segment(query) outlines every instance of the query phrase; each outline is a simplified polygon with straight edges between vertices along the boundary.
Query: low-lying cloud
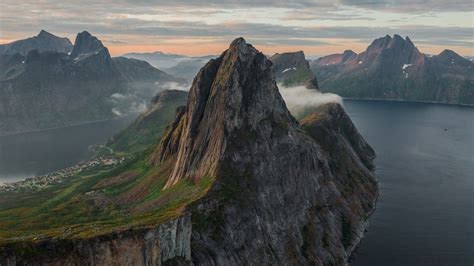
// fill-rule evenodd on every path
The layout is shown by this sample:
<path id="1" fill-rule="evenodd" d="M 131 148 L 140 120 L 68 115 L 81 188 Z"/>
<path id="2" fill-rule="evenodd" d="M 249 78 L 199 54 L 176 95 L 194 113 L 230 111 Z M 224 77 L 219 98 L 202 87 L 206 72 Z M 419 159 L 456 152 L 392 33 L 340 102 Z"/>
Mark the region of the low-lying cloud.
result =
<path id="1" fill-rule="evenodd" d="M 336 94 L 328 93 L 321 93 L 320 91 L 309 89 L 303 86 L 290 87 L 286 87 L 279 85 L 279 89 L 280 93 L 285 101 L 288 108 L 292 114 L 296 116 L 300 115 L 308 108 L 318 107 L 319 106 L 328 103 L 338 103 L 342 105 L 342 98 Z"/>
<path id="2" fill-rule="evenodd" d="M 189 91 L 190 87 L 190 85 L 186 84 L 182 84 L 175 82 L 166 82 L 161 85 L 161 88 L 164 90 L 176 90 L 185 91 Z"/>

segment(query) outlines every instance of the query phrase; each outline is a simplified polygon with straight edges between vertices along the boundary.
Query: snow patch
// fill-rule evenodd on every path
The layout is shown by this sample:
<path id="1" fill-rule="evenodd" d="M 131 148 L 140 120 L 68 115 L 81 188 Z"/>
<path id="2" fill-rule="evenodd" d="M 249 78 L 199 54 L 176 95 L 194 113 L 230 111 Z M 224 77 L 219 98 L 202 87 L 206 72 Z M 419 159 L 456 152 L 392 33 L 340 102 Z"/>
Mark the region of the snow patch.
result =
<path id="1" fill-rule="evenodd" d="M 112 113 L 113 113 L 117 116 L 122 117 L 120 116 L 124 116 L 123 115 L 118 109 L 114 107 L 113 109 L 112 107 L 112 111 L 111 109 Z"/>
<path id="2" fill-rule="evenodd" d="M 363 62 L 364 61 L 359 61 L 358 64 L 362 64 Z"/>
<path id="3" fill-rule="evenodd" d="M 296 68 L 294 67 L 290 68 L 288 68 L 284 70 L 281 72 L 282 74 L 288 71 L 292 70 L 296 70 Z"/>
<path id="4" fill-rule="evenodd" d="M 402 66 L 402 70 L 404 70 L 409 67 L 413 65 L 411 64 L 405 64 Z"/>

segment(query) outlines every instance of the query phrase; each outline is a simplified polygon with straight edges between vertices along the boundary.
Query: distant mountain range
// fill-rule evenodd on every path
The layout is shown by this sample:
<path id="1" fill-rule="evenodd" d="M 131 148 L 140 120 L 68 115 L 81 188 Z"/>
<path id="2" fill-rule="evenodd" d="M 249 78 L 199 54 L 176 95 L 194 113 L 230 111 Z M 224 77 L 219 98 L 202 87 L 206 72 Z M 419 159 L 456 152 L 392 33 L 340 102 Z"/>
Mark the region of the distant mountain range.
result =
<path id="1" fill-rule="evenodd" d="M 474 105 L 474 65 L 472 61 L 461 56 L 450 50 L 445 50 L 438 55 L 430 56 L 424 54 L 419 51 L 408 37 L 404 39 L 398 35 L 387 36 L 374 40 L 365 51 L 359 54 L 349 50 L 342 53 L 325 56 L 311 62 L 310 67 L 317 76 L 321 90 L 336 93 L 344 97 L 367 99 L 380 99 L 436 102 Z"/>
<path id="2" fill-rule="evenodd" d="M 61 38 L 43 30 L 41 30 L 39 34 L 36 36 L 22 40 L 15 41 L 11 43 L 0 45 L 0 54 L 7 54 L 11 55 L 18 54 L 25 56 L 32 50 L 37 50 L 40 52 L 56 52 L 67 53 L 72 50 L 73 46 L 69 39 L 65 38 Z"/>
<path id="3" fill-rule="evenodd" d="M 198 57 L 194 57 L 183 55 L 163 53 L 164 52 L 156 51 L 158 52 L 146 53 L 130 53 L 123 55 L 124 57 L 137 59 L 146 61 L 155 67 L 164 70 L 165 72 L 177 77 L 186 79 L 187 81 L 191 81 L 196 75 L 201 68 L 211 59 L 217 57 L 217 55 L 211 55 Z"/>
<path id="4" fill-rule="evenodd" d="M 100 40 L 85 31 L 77 35 L 74 46 L 68 46 L 70 40 L 42 31 L 38 36 L 0 46 L 0 114 L 0 134 L 20 132 L 68 125 L 98 120 L 107 119 L 143 111 L 149 101 L 161 88 L 163 83 L 170 82 L 185 82 L 153 67 L 146 62 L 127 58 L 112 58 Z"/>

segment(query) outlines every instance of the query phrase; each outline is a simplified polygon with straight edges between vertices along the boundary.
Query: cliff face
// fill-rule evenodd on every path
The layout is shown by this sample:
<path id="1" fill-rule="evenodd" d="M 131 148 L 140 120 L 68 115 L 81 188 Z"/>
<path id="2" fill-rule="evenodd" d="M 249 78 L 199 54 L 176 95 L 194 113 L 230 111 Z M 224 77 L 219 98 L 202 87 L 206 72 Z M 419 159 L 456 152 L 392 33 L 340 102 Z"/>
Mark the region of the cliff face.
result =
<path id="1" fill-rule="evenodd" d="M 106 236 L 83 240 L 68 240 L 48 241 L 32 243 L 21 243 L 15 244 L 13 248 L 0 248 L 0 265 L 4 266 L 25 265 L 49 265 L 53 266 L 68 265 L 162 265 L 162 262 L 171 261 L 190 261 L 191 257 L 191 249 L 190 245 L 191 233 L 191 220 L 189 216 L 185 216 L 170 221 L 155 228 L 129 231 L 112 234 Z"/>
<path id="2" fill-rule="evenodd" d="M 260 53 L 242 39 L 236 39 L 221 57 L 208 63 L 200 72 L 191 89 L 186 112 L 173 124 L 152 158 L 156 165 L 175 157 L 176 162 L 166 184 L 166 190 L 182 179 L 195 180 L 207 175 L 215 176 L 216 180 L 209 193 L 190 208 L 193 219 L 192 250 L 193 263 L 200 265 L 261 265 L 265 264 L 290 265 L 313 263 L 318 265 L 343 264 L 357 243 L 364 228 L 367 216 L 372 209 L 377 193 L 377 186 L 372 173 L 374 153 L 357 132 L 342 108 L 338 105 L 328 107 L 315 114 L 316 119 L 308 118 L 301 127 L 289 113 L 279 93 L 274 80 L 271 63 Z"/>
<path id="3" fill-rule="evenodd" d="M 28 256 L 24 252 L 28 248 L 7 244 L 0 252 L 8 263 L 64 264 L 156 264 L 165 263 L 207 265 L 344 265 L 361 238 L 367 224 L 367 218 L 373 210 L 378 191 L 373 171 L 374 152 L 359 134 L 342 107 L 337 104 L 324 105 L 300 122 L 292 117 L 278 91 L 271 61 L 240 37 L 218 58 L 209 62 L 199 73 L 190 90 L 186 107 L 178 107 L 175 120 L 167 129 L 161 141 L 147 159 L 149 174 L 129 182 L 123 173 L 133 179 L 139 169 L 127 169 L 107 179 L 100 179 L 76 193 L 71 204 L 85 203 L 93 195 L 103 195 L 102 206 L 115 201 L 120 207 L 120 218 L 138 219 L 143 215 L 147 223 L 156 214 L 159 221 L 171 216 L 170 221 L 153 225 L 159 229 L 134 229 L 124 232 L 70 242 L 66 245 L 55 244 L 54 240 L 44 240 L 45 251 Z M 82 230 L 91 230 L 89 224 L 103 224 L 90 220 Z M 66 252 L 62 252 L 57 246 L 67 246 Z M 70 217 L 75 213 L 67 213 L 67 204 L 62 207 Z M 25 234 L 31 238 L 31 227 Z M 85 225 L 72 223 L 77 228 Z M 116 232 L 127 226 L 122 224 Z M 20 230 L 13 224 L 12 229 Z M 108 196 L 107 191 L 115 192 Z"/>
<path id="4" fill-rule="evenodd" d="M 311 63 L 311 70 L 318 75 L 322 91 L 333 92 L 345 97 L 376 99 L 387 99 L 421 101 L 430 101 L 452 103 L 474 104 L 474 93 L 473 89 L 474 75 L 474 64 L 451 51 L 442 53 L 437 56 L 429 57 L 419 51 L 408 37 L 404 39 L 397 35 L 387 36 L 372 41 L 365 51 L 359 54 L 348 53 L 325 56 Z"/>

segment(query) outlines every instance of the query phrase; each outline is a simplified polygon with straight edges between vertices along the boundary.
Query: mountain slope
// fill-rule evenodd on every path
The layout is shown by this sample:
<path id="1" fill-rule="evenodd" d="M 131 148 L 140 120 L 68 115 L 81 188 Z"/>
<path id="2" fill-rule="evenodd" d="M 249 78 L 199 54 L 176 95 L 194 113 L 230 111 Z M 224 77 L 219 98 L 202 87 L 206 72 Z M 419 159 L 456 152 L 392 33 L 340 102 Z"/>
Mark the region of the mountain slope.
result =
<path id="1" fill-rule="evenodd" d="M 444 55 L 429 57 L 419 51 L 408 37 L 404 39 L 397 35 L 387 36 L 374 40 L 363 53 L 356 55 L 352 53 L 324 57 L 312 62 L 311 67 L 312 71 L 318 74 L 322 91 L 333 92 L 345 97 L 376 99 L 387 99 L 417 101 L 427 101 L 474 104 L 474 94 L 473 90 L 474 74 L 472 67 L 472 62 L 459 56 L 454 56 L 458 59 L 453 62 L 449 59 L 440 59 L 448 56 Z M 460 71 L 456 75 L 450 74 L 450 69 L 454 69 L 455 64 Z"/>
<path id="2" fill-rule="evenodd" d="M 138 158 L 111 171 L 100 169 L 98 174 L 87 172 L 43 191 L 24 192 L 20 199 L 15 193 L 0 194 L 0 219 L 3 223 L 0 229 L 0 263 L 7 264 L 13 261 L 17 263 L 88 264 L 112 263 L 118 265 L 136 264 L 255 265 L 344 265 L 359 241 L 367 225 L 367 217 L 373 209 L 378 192 L 373 170 L 374 152 L 359 134 L 341 106 L 337 104 L 325 105 L 300 123 L 291 116 L 279 92 L 274 77 L 272 63 L 259 51 L 239 38 L 218 58 L 207 63 L 198 74 L 190 90 L 186 107 L 178 109 L 175 121 L 168 127 L 158 146 Z M 31 203 L 46 195 L 51 198 L 39 207 Z"/>
<path id="3" fill-rule="evenodd" d="M 319 89 L 317 81 L 315 75 L 311 72 L 308 61 L 307 61 L 303 52 L 299 51 L 300 52 L 294 52 L 278 54 L 278 53 L 269 58 L 273 65 L 275 75 L 278 82 L 282 83 L 282 85 L 286 87 L 299 86 L 305 86 L 311 89 Z"/>
<path id="4" fill-rule="evenodd" d="M 169 123 L 174 120 L 174 117 L 180 113 L 176 109 L 180 106 L 185 106 L 188 94 L 186 91 L 170 90 L 165 90 L 153 98 L 150 105 L 147 110 L 143 113 L 129 126 L 124 130 L 114 136 L 107 146 L 111 148 L 116 152 L 135 152 L 149 148 L 152 145 L 158 142 Z"/>
<path id="5" fill-rule="evenodd" d="M 118 115 L 123 115 L 141 111 L 149 100 L 161 89 L 160 84 L 166 82 L 182 82 L 144 62 L 119 58 L 111 58 L 107 48 L 95 37 L 86 32 L 78 33 L 75 44 L 70 56 L 64 53 L 30 51 L 27 56 L 16 55 L 0 55 L 0 134 L 18 132 L 62 126 L 97 120 L 114 118 Z"/>
<path id="6" fill-rule="evenodd" d="M 37 50 L 40 52 L 52 52 L 67 53 L 71 51 L 73 47 L 70 41 L 66 38 L 61 38 L 43 30 L 41 30 L 39 34 L 36 36 L 22 40 L 15 41 L 11 43 L 5 44 L 0 45 L 0 54 L 5 54 L 9 55 L 18 54 L 25 56 L 32 50 Z"/>
<path id="7" fill-rule="evenodd" d="M 206 196 L 196 204 L 193 214 L 192 255 L 194 264 L 213 265 L 255 264 L 298 265 L 307 263 L 326 264 L 343 264 L 358 241 L 365 218 L 373 206 L 377 190 L 371 171 L 374 153 L 359 135 L 343 110 L 339 105 L 329 108 L 331 112 L 323 110 L 301 128 L 298 123 L 289 113 L 274 81 L 272 64 L 260 53 L 242 39 L 236 39 L 221 57 L 211 61 L 200 71 L 190 91 L 186 113 L 176 120 L 153 155 L 152 160 L 156 166 L 171 160 L 176 161 L 164 189 L 170 189 L 183 180 L 197 181 L 206 176 L 215 176 L 216 181 Z M 326 115 L 331 117 L 337 114 L 333 121 L 321 124 L 319 117 Z M 341 148 L 329 151 L 323 150 L 321 141 L 329 147 L 336 144 Z M 320 136 L 316 128 L 325 128 L 331 136 Z"/>

